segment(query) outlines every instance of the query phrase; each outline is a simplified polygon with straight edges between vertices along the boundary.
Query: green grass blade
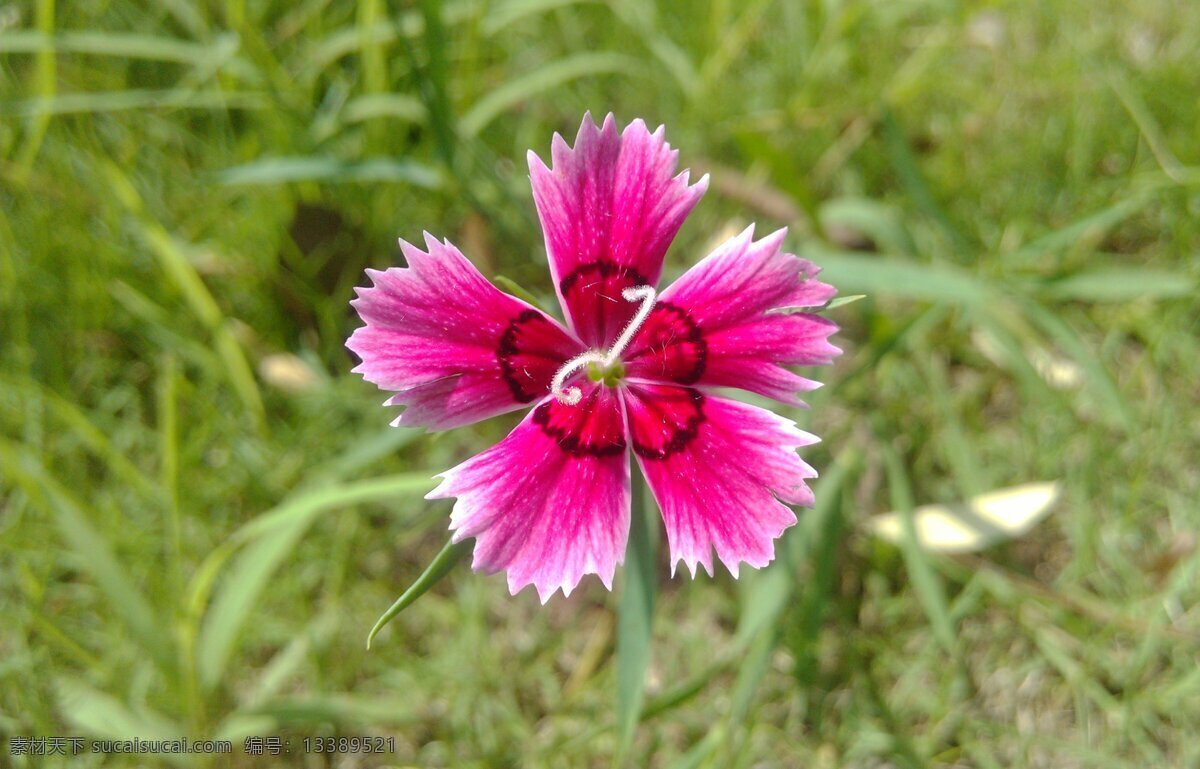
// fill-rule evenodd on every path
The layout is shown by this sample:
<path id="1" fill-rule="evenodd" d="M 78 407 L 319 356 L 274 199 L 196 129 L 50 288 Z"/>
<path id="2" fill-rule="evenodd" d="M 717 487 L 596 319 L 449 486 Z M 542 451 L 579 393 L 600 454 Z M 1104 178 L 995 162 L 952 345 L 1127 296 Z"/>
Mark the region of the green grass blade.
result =
<path id="1" fill-rule="evenodd" d="M 416 123 L 424 123 L 427 119 L 427 112 L 423 103 L 418 99 L 407 94 L 387 93 L 378 93 L 361 96 L 348 101 L 342 111 L 340 116 L 343 123 L 355 123 L 380 118 Z"/>
<path id="2" fill-rule="evenodd" d="M 815 490 L 817 501 L 806 522 L 812 522 L 805 540 L 812 564 L 811 576 L 800 599 L 799 614 L 796 620 L 797 631 L 791 646 L 795 658 L 794 677 L 803 686 L 811 686 L 816 676 L 817 661 L 816 644 L 822 621 L 833 598 L 836 574 L 835 567 L 839 553 L 838 542 L 841 536 L 843 524 L 841 509 L 844 486 L 857 465 L 858 454 L 848 452 L 838 458 L 828 473 L 822 477 Z"/>
<path id="3" fill-rule="evenodd" d="M 830 200 L 823 204 L 818 211 L 818 218 L 823 231 L 827 232 L 834 227 L 844 227 L 865 234 L 881 252 L 905 255 L 916 254 L 917 248 L 904 223 L 902 213 L 893 207 L 872 199 L 855 197 L 843 197 Z"/>
<path id="4" fill-rule="evenodd" d="M 197 643 L 197 666 L 201 684 L 212 689 L 220 680 L 241 631 L 273 575 L 317 517 L 329 509 L 426 491 L 434 484 L 426 473 L 413 473 L 310 491 L 285 502 L 242 527 L 230 540 L 235 543 L 247 543 L 229 564 L 201 626 Z M 207 573 L 203 566 L 199 573 Z"/>
<path id="5" fill-rule="evenodd" d="M 236 47 L 237 36 L 229 34 L 219 36 L 213 43 L 197 43 L 170 37 L 122 33 L 110 31 L 79 31 L 48 35 L 29 30 L 12 30 L 0 35 L 0 53 L 72 53 L 190 64 L 205 64 L 211 59 L 213 46 L 222 48 L 232 43 Z"/>
<path id="6" fill-rule="evenodd" d="M 167 624 L 161 619 L 111 549 L 102 533 L 95 528 L 91 521 L 95 516 L 35 458 L 16 444 L 0 438 L 0 464 L 8 478 L 13 480 L 32 498 L 51 513 L 63 539 L 77 556 L 81 567 L 93 577 L 115 614 L 160 667 L 169 671 L 175 667 L 175 656 Z"/>
<path id="7" fill-rule="evenodd" d="M 460 122 L 460 129 L 464 137 L 473 137 L 479 134 L 490 122 L 509 109 L 554 87 L 578 78 L 598 74 L 625 73 L 632 74 L 638 72 L 638 62 L 627 56 L 606 52 L 587 52 L 572 55 L 541 67 L 525 75 L 513 78 L 492 90 L 464 114 Z"/>
<path id="8" fill-rule="evenodd" d="M 409 184 L 424 189 L 439 189 L 443 184 L 443 177 L 437 169 L 414 161 L 377 158 L 354 162 L 342 161 L 332 157 L 312 156 L 267 158 L 222 170 L 218 176 L 219 182 L 226 185 L 264 185 L 311 181 L 343 183 L 386 182 Z"/>
<path id="9" fill-rule="evenodd" d="M 243 524 L 230 538 L 235 543 L 244 544 L 256 539 L 269 536 L 297 520 L 306 520 L 332 508 L 383 500 L 393 497 L 428 492 L 436 483 L 429 472 L 419 471 L 399 474 L 306 490 L 297 494 L 289 500 Z"/>
<path id="10" fill-rule="evenodd" d="M 106 432 L 94 423 L 91 417 L 75 403 L 60 396 L 45 386 L 0 377 L 0 386 L 10 391 L 21 395 L 21 403 L 13 406 L 23 406 L 36 398 L 59 423 L 66 430 L 81 443 L 98 459 L 103 462 L 112 475 L 150 501 L 159 503 L 164 497 L 163 488 L 150 479 L 114 446 Z"/>
<path id="11" fill-rule="evenodd" d="M 761 571 L 749 571 L 741 579 L 747 583 L 742 592 L 744 598 L 734 640 L 742 647 L 748 646 L 763 630 L 774 626 L 791 601 L 796 585 L 796 569 L 810 555 L 820 558 L 824 553 L 812 550 L 815 542 L 832 544 L 829 529 L 839 503 L 841 489 L 857 460 L 855 452 L 847 451 L 838 457 L 814 485 L 815 503 L 813 509 L 799 511 L 799 524 L 786 532 L 776 544 L 776 561 Z"/>
<path id="12" fill-rule="evenodd" d="M 1151 196 L 1144 194 L 1120 201 L 1106 208 L 1038 238 L 1025 245 L 1009 256 L 1010 259 L 1031 262 L 1053 253 L 1062 251 L 1085 241 L 1095 241 L 1117 225 L 1145 208 L 1153 200 Z"/>
<path id="13" fill-rule="evenodd" d="M 25 135 L 17 155 L 17 172 L 15 176 L 18 181 L 24 181 L 38 156 L 39 150 L 47 132 L 53 113 L 49 108 L 58 98 L 58 74 L 57 59 L 53 51 L 41 50 L 35 55 L 33 87 L 37 94 L 35 98 L 23 103 L 28 109 L 15 113 L 31 117 L 24 129 Z M 36 23 L 40 34 L 51 35 L 55 27 L 55 0 L 37 0 L 35 7 Z M 0 117 L 5 114 L 4 104 L 0 101 Z"/>
<path id="14" fill-rule="evenodd" d="M 702 740 L 695 745 L 686 753 L 673 763 L 669 765 L 669 769 L 699 769 L 720 746 L 726 738 L 725 728 L 723 724 L 719 724 L 710 729 Z"/>
<path id="15" fill-rule="evenodd" d="M 459 132 L 449 90 L 449 71 L 445 12 L 440 3 L 433 0 L 419 0 L 421 16 L 424 21 L 423 40 L 426 57 L 425 61 L 419 61 L 413 45 L 402 46 L 417 81 L 418 88 L 429 117 L 429 123 L 434 136 L 436 148 L 446 168 L 453 170 L 459 142 Z"/>
<path id="16" fill-rule="evenodd" d="M 47 118 L 60 115 L 162 109 L 230 110 L 234 109 L 249 110 L 266 108 L 271 103 L 265 95 L 249 92 L 168 90 L 132 90 L 108 92 L 87 92 L 49 95 L 43 98 L 8 100 L 0 101 L 0 117 L 28 117 Z"/>
<path id="17" fill-rule="evenodd" d="M 412 698 L 400 693 L 390 696 L 375 697 L 353 694 L 304 694 L 272 700 L 232 715 L 220 730 L 234 740 L 256 732 L 246 730 L 248 726 L 258 725 L 257 733 L 264 731 L 262 723 L 270 724 L 266 731 L 291 730 L 307 733 L 333 724 L 359 732 L 363 727 L 375 729 L 385 726 L 412 725 L 420 721 L 421 715 L 417 705 Z"/>
<path id="18" fill-rule="evenodd" d="M 219 305 L 188 257 L 187 248 L 161 225 L 148 216 L 140 193 L 116 164 L 107 161 L 104 165 L 105 174 L 115 195 L 135 218 L 139 235 L 156 258 L 162 270 L 182 294 L 192 312 L 202 323 L 211 335 L 215 352 L 222 363 L 232 388 L 238 396 L 260 432 L 266 430 L 266 412 L 256 380 L 243 350 Z"/>
<path id="19" fill-rule="evenodd" d="M 970 253 L 974 250 L 932 193 L 906 136 L 890 108 L 884 107 L 880 123 L 884 140 L 890 159 L 898 177 L 916 206 L 940 228 L 955 251 L 959 253 Z"/>
<path id="20" fill-rule="evenodd" d="M 823 307 L 819 309 L 822 313 L 828 311 L 868 298 L 866 294 L 854 294 L 835 297 Z"/>
<path id="21" fill-rule="evenodd" d="M 1039 292 L 1050 298 L 1058 300 L 1072 300 L 1090 302 L 1119 302 L 1194 297 L 1196 293 L 1196 279 L 1181 272 L 1141 267 L 1111 267 L 1074 273 L 1042 284 Z"/>
<path id="22" fill-rule="evenodd" d="M 619 2 L 610 4 L 610 10 L 625 26 L 631 34 L 637 37 L 654 56 L 662 67 L 671 74 L 683 92 L 692 98 L 698 94 L 702 86 L 700 72 L 687 52 L 659 28 L 656 9 L 653 4 L 640 2 Z"/>
<path id="23" fill-rule="evenodd" d="M 360 437 L 343 453 L 312 473 L 306 482 L 309 486 L 314 487 L 342 481 L 350 475 L 368 467 L 373 463 L 411 444 L 425 434 L 421 429 L 386 426 L 374 434 Z"/>
<path id="24" fill-rule="evenodd" d="M 319 39 L 301 52 L 297 68 L 301 73 L 301 80 L 308 81 L 313 79 L 328 67 L 343 57 L 355 54 L 360 51 L 362 45 L 385 45 L 393 43 L 402 37 L 401 45 L 412 45 L 411 40 L 423 34 L 425 30 L 424 14 L 418 8 L 401 12 L 394 21 L 382 20 L 365 31 L 358 24 L 342 27 Z M 455 25 L 478 17 L 479 3 L 475 0 L 449 1 L 442 4 L 441 21 L 448 25 Z"/>
<path id="25" fill-rule="evenodd" d="M 1021 342 L 1010 328 L 1021 320 L 1015 316 L 1016 308 L 1006 302 L 993 307 L 972 310 L 971 320 L 987 333 L 998 349 L 1001 356 L 1000 361 L 1011 372 L 1026 391 L 1050 398 L 1061 397 L 1036 370 Z"/>
<path id="26" fill-rule="evenodd" d="M 926 553 L 919 545 L 912 518 L 914 503 L 908 476 L 897 453 L 890 445 L 883 445 L 883 453 L 893 508 L 901 513 L 903 534 L 901 550 L 913 589 L 929 621 L 935 639 L 947 654 L 956 657 L 957 649 L 954 629 L 944 589 Z"/>
<path id="27" fill-rule="evenodd" d="M 532 15 L 543 14 L 553 10 L 573 5 L 598 2 L 598 0 L 507 0 L 506 2 L 492 3 L 482 23 L 482 30 L 485 35 L 492 36 L 507 26 Z"/>
<path id="28" fill-rule="evenodd" d="M 745 725 L 750 714 L 758 688 L 768 672 L 778 640 L 777 628 L 773 627 L 759 634 L 748 650 L 746 655 L 741 661 L 731 693 L 731 701 L 729 715 L 729 726 L 725 733 L 728 737 L 733 738 L 739 727 Z M 728 743 L 731 748 L 729 757 L 732 763 L 736 740 L 732 739 Z"/>
<path id="29" fill-rule="evenodd" d="M 1021 302 L 1022 310 L 1031 323 L 1039 327 L 1054 340 L 1057 345 L 1074 359 L 1085 372 L 1087 384 L 1095 396 L 1103 405 L 1102 412 L 1114 418 L 1119 426 L 1126 430 L 1132 429 L 1136 422 L 1132 406 L 1121 393 L 1111 375 L 1090 350 L 1074 329 L 1057 315 L 1031 300 Z"/>
<path id="30" fill-rule="evenodd" d="M 507 276 L 501 275 L 496 275 L 493 279 L 494 283 L 504 291 L 526 302 L 536 308 L 546 313 L 546 310 L 535 296 L 528 290 Z"/>
<path id="31" fill-rule="evenodd" d="M 71 725 L 85 733 L 100 738 L 127 740 L 137 739 L 148 740 L 170 740 L 183 738 L 183 730 L 168 718 L 143 706 L 135 708 L 76 679 L 61 678 L 57 682 L 57 697 L 61 711 Z"/>
<path id="32" fill-rule="evenodd" d="M 618 731 L 618 746 L 615 764 L 623 759 L 631 745 L 644 702 L 645 679 L 650 659 L 653 612 L 656 592 L 655 539 L 651 529 L 652 522 L 646 502 L 645 482 L 638 473 L 633 480 L 633 501 L 629 540 L 623 573 L 624 585 L 621 592 L 618 613 L 616 652 L 617 679 L 616 700 L 616 720 Z"/>
<path id="33" fill-rule="evenodd" d="M 981 305 L 993 300 L 996 292 L 985 282 L 952 265 L 922 263 L 879 255 L 866 255 L 835 250 L 810 242 L 802 246 L 800 254 L 822 268 L 821 279 L 834 285 L 843 293 L 862 293 L 874 296 L 889 296 L 906 299 L 936 302 L 963 306 Z"/>
<path id="34" fill-rule="evenodd" d="M 380 617 L 369 632 L 365 646 L 370 649 L 373 640 L 380 630 L 384 627 L 401 612 L 423 595 L 449 573 L 472 549 L 473 541 L 465 541 L 457 543 L 450 541 L 442 549 L 424 571 Z"/>

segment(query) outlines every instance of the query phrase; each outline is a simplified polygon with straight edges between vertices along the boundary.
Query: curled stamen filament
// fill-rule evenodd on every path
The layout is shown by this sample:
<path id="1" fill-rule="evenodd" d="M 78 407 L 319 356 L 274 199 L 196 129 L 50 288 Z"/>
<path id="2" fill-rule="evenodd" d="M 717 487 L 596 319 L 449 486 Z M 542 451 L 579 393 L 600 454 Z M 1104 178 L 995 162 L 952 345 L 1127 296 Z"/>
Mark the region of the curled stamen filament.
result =
<path id="1" fill-rule="evenodd" d="M 606 356 L 598 351 L 588 351 L 569 360 L 556 372 L 551 384 L 551 390 L 555 398 L 566 405 L 577 405 L 582 398 L 582 392 L 579 387 L 574 386 L 563 389 L 566 379 L 575 372 L 590 363 L 605 365 Z"/>
<path id="2" fill-rule="evenodd" d="M 650 286 L 635 286 L 626 288 L 622 292 L 622 297 L 629 302 L 642 302 L 640 307 L 607 353 L 593 350 L 581 354 L 567 361 L 556 373 L 551 383 L 551 391 L 555 398 L 565 405 L 577 405 L 582 398 L 582 390 L 574 386 L 564 389 L 564 385 L 568 377 L 590 363 L 595 363 L 603 368 L 607 368 L 617 361 L 652 310 L 656 296 L 656 290 Z"/>

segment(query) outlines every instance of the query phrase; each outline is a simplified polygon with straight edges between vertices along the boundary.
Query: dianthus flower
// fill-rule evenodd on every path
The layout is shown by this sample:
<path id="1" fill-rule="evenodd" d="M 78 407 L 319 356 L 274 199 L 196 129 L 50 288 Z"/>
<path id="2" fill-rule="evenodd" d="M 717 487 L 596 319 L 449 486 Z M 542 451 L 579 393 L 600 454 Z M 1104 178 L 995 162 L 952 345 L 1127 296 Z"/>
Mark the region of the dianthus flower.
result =
<path id="1" fill-rule="evenodd" d="M 707 176 L 690 185 L 687 171 L 675 176 L 677 152 L 638 119 L 619 132 L 610 114 L 600 128 L 585 115 L 573 148 L 554 135 L 549 169 L 532 150 L 527 157 L 552 278 L 567 324 L 492 286 L 455 246 L 425 234 L 426 251 L 401 240 L 408 267 L 367 272 L 374 286 L 360 289 L 353 304 L 365 323 L 346 343 L 363 361 L 354 370 L 392 395 L 386 404 L 407 407 L 394 424 L 445 430 L 532 405 L 523 420 L 499 443 L 438 476 L 444 479 L 428 498 L 455 498 L 450 524 L 455 542 L 474 537 L 473 569 L 506 573 L 512 594 L 531 583 L 544 603 L 559 587 L 568 595 L 585 574 L 596 574 L 608 589 L 624 556 L 630 525 L 630 451 L 637 460 L 662 513 L 672 564 L 713 571 L 712 551 L 736 577 L 741 561 L 758 568 L 773 560 L 775 539 L 797 520 L 789 505 L 811 506 L 814 497 L 806 482 L 817 475 L 795 452 L 818 439 L 768 410 L 717 395 L 715 388 L 735 388 L 800 406 L 799 393 L 819 386 L 785 367 L 828 364 L 840 351 L 827 340 L 837 326 L 809 311 L 827 303 L 836 290 L 816 279 L 818 267 L 781 249 L 784 230 L 754 241 L 752 226 L 723 244 L 660 293 L 656 290 L 668 245 L 707 187 Z"/>

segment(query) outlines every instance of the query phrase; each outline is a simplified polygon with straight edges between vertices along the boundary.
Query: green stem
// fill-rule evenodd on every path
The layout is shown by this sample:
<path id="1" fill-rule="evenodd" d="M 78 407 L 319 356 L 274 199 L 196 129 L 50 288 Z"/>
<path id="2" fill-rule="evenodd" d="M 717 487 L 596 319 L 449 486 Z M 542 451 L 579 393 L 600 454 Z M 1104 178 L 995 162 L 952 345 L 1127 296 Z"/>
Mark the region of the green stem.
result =
<path id="1" fill-rule="evenodd" d="M 635 471 L 631 486 L 631 512 L 629 541 L 624 567 L 623 584 L 618 611 L 616 659 L 617 663 L 617 718 L 619 742 L 613 766 L 621 765 L 631 744 L 644 705 L 644 685 L 650 658 L 653 611 L 656 588 L 655 552 L 656 538 L 649 524 L 646 484 L 640 473 Z"/>

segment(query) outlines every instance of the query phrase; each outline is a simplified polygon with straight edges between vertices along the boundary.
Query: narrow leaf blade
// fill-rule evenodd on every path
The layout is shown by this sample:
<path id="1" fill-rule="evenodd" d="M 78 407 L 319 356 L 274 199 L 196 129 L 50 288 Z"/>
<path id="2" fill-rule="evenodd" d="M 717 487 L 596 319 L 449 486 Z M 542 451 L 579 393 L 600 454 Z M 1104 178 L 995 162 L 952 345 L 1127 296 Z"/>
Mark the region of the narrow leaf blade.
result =
<path id="1" fill-rule="evenodd" d="M 653 539 L 646 512 L 644 482 L 640 477 L 635 479 L 629 542 L 623 575 L 625 581 L 618 612 L 616 656 L 617 671 L 616 716 L 619 738 L 618 757 L 623 757 L 631 744 L 644 702 L 644 684 L 650 658 L 652 619 L 656 589 Z"/>
<path id="2" fill-rule="evenodd" d="M 373 640 L 380 630 L 384 627 L 402 611 L 414 602 L 446 576 L 471 549 L 472 541 L 455 542 L 449 541 L 442 549 L 425 570 L 379 618 L 368 634 L 366 645 L 369 650 Z"/>
<path id="3" fill-rule="evenodd" d="M 245 545 L 229 565 L 202 626 L 197 647 L 197 664 L 202 684 L 211 688 L 219 681 L 240 633 L 270 581 L 271 576 L 322 512 L 338 507 L 428 490 L 432 483 L 428 475 L 420 472 L 335 486 L 307 492 L 285 502 L 248 523 L 231 537 L 227 546 Z M 228 557 L 227 550 L 220 548 L 214 553 L 214 558 Z M 210 574 L 206 561 L 198 574 Z"/>

